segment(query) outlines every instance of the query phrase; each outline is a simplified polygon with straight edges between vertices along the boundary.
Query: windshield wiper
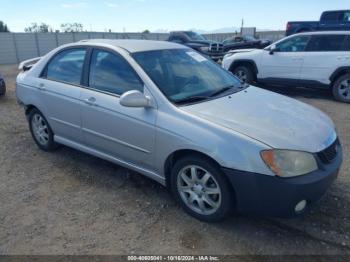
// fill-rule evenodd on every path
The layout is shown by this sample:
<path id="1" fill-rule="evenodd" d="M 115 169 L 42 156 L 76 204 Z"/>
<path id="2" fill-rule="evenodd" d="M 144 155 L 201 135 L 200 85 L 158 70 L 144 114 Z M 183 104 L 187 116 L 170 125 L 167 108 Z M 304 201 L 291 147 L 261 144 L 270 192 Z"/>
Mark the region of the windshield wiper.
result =
<path id="1" fill-rule="evenodd" d="M 196 102 L 206 100 L 210 97 L 204 96 L 192 96 L 179 100 L 175 100 L 174 103 L 179 104 L 184 104 Z"/>
<path id="2" fill-rule="evenodd" d="M 236 86 L 230 85 L 232 86 L 225 87 L 211 94 L 210 97 L 215 97 L 228 91 L 235 87 Z"/>

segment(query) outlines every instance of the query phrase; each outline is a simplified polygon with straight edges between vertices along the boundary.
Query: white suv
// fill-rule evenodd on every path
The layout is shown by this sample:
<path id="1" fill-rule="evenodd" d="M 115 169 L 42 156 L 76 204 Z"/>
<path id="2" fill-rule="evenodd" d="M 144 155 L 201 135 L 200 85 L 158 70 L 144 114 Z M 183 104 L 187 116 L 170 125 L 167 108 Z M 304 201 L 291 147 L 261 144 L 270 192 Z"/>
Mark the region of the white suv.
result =
<path id="1" fill-rule="evenodd" d="M 273 44 L 262 50 L 234 50 L 225 56 L 223 62 L 223 67 L 238 76 L 242 81 L 250 83 L 257 83 L 273 85 L 296 86 L 324 88 L 331 88 L 334 96 L 337 100 L 350 103 L 350 32 L 309 32 L 295 35 L 285 38 Z"/>

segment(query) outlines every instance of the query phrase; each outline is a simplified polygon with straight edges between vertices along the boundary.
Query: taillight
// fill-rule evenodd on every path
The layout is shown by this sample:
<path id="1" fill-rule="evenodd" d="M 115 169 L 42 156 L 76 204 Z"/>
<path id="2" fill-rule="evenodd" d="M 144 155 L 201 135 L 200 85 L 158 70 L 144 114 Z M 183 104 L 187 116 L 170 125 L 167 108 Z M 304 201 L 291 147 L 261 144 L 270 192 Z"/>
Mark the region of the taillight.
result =
<path id="1" fill-rule="evenodd" d="M 292 25 L 289 23 L 287 23 L 286 30 L 287 31 L 291 29 Z"/>

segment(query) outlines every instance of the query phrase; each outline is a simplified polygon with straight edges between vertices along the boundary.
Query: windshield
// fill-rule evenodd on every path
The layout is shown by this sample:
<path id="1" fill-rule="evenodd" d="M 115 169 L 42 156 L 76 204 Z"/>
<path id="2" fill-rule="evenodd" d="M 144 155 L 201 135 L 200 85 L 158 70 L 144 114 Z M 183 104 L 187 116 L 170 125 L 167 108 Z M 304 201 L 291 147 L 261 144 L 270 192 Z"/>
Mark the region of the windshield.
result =
<path id="1" fill-rule="evenodd" d="M 253 36 L 247 35 L 243 37 L 245 38 L 244 39 L 247 41 L 256 41 L 257 39 Z"/>
<path id="2" fill-rule="evenodd" d="M 197 33 L 193 32 L 186 32 L 186 34 L 189 38 L 193 40 L 197 40 L 202 41 L 207 39 L 203 36 Z"/>
<path id="3" fill-rule="evenodd" d="M 179 104 L 182 103 L 198 102 L 202 100 L 211 99 L 229 92 L 236 92 L 242 89 L 242 84 L 238 79 L 215 63 L 196 52 L 190 49 L 172 49 L 168 50 L 159 50 L 135 53 L 132 55 L 139 64 L 163 93 L 171 102 Z"/>

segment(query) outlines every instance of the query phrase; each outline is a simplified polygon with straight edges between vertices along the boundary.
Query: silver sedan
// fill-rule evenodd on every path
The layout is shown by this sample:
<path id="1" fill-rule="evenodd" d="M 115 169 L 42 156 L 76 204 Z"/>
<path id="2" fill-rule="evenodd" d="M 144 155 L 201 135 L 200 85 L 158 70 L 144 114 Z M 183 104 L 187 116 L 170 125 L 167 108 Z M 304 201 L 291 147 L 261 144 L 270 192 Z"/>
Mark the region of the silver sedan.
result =
<path id="1" fill-rule="evenodd" d="M 60 143 L 137 171 L 171 189 L 174 195 L 186 212 L 199 219 L 210 222 L 218 221 L 228 216 L 232 210 L 244 213 L 283 217 L 290 217 L 305 213 L 313 203 L 319 200 L 336 177 L 342 161 L 342 149 L 332 121 L 323 113 L 312 107 L 292 99 L 241 83 L 236 77 L 193 50 L 175 43 L 137 40 L 91 40 L 63 46 L 42 57 L 23 62 L 20 66 L 21 72 L 17 79 L 17 97 L 20 104 L 24 106 L 30 129 L 35 142 L 43 150 L 54 150 Z"/>

